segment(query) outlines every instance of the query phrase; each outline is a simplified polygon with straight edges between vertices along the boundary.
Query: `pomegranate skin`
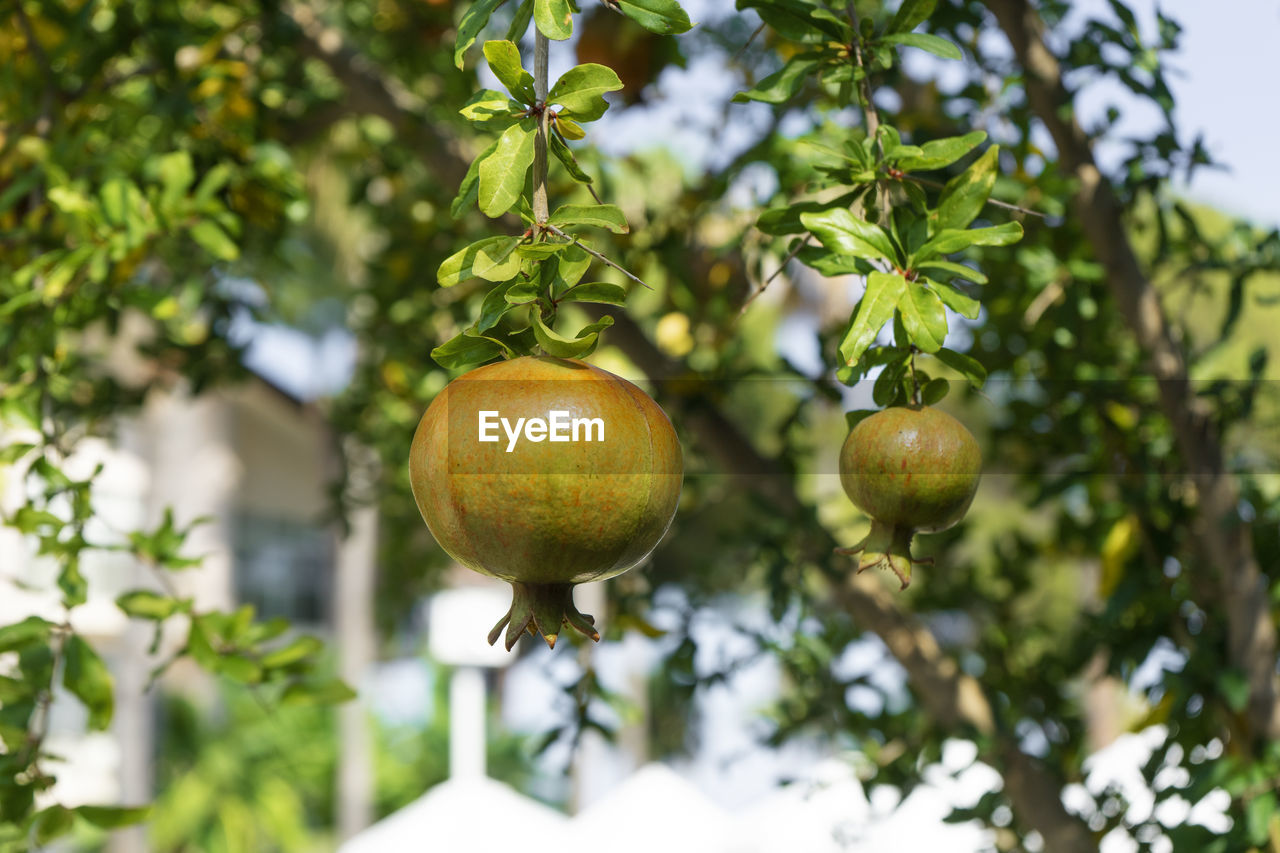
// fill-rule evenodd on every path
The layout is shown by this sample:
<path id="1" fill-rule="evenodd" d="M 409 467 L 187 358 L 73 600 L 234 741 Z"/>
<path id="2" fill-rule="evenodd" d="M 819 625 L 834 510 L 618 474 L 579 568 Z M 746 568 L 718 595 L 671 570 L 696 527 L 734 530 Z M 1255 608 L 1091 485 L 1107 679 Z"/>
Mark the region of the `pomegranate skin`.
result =
<path id="1" fill-rule="evenodd" d="M 436 396 L 420 421 L 412 443 L 409 463 L 412 492 L 425 522 L 441 547 L 462 566 L 513 584 L 513 608 L 489 636 L 492 644 L 505 625 L 508 650 L 526 628 L 553 645 L 562 623 L 598 640 L 591 618 L 578 612 L 572 602 L 572 585 L 614 577 L 638 564 L 656 547 L 673 520 L 683 481 L 682 454 L 676 433 L 662 409 L 638 386 L 579 360 L 528 356 L 485 365 L 458 377 Z M 515 426 L 520 419 L 551 422 L 553 412 L 563 419 L 601 422 L 598 432 L 586 426 L 575 440 L 553 440 L 545 429 L 535 437 Z M 481 418 L 508 422 L 489 431 L 490 441 L 480 441 Z"/>
<path id="2" fill-rule="evenodd" d="M 853 503 L 873 518 L 895 526 L 905 526 L 921 532 L 938 532 L 954 525 L 966 514 L 978 487 L 982 463 L 979 445 L 967 428 L 952 416 L 938 409 L 894 407 L 865 418 L 850 433 L 841 450 L 839 467 L 842 486 Z"/>

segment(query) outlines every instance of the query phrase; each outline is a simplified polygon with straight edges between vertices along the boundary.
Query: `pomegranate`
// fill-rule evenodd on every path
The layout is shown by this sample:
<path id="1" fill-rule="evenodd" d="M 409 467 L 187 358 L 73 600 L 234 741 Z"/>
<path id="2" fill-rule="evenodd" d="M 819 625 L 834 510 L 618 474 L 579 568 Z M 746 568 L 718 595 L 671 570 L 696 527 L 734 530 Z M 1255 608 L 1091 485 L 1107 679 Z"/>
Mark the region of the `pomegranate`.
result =
<path id="1" fill-rule="evenodd" d="M 913 559 L 909 549 L 915 531 L 935 532 L 950 528 L 964 516 L 977 490 L 981 469 L 981 453 L 975 438 L 963 424 L 943 411 L 927 407 L 893 407 L 868 417 L 853 427 L 842 448 L 839 461 L 840 482 L 852 502 L 872 519 L 871 531 L 862 542 L 851 548 L 836 550 L 843 554 L 861 554 L 856 571 L 885 566 L 894 572 L 904 589 L 910 584 L 912 564 L 932 562 Z"/>
<path id="2" fill-rule="evenodd" d="M 479 367 L 455 379 L 432 402 L 416 429 L 410 456 L 411 487 L 420 512 L 439 545 L 459 563 L 475 571 L 507 581 L 513 586 L 513 606 L 488 636 L 492 645 L 506 627 L 505 644 L 509 651 L 524 630 L 553 646 L 564 623 L 598 641 L 593 618 L 576 610 L 571 593 L 575 584 L 613 577 L 635 566 L 655 548 L 672 521 L 681 489 L 683 472 L 681 449 L 670 421 L 650 396 L 626 380 L 578 360 L 547 357 L 522 357 Z"/>

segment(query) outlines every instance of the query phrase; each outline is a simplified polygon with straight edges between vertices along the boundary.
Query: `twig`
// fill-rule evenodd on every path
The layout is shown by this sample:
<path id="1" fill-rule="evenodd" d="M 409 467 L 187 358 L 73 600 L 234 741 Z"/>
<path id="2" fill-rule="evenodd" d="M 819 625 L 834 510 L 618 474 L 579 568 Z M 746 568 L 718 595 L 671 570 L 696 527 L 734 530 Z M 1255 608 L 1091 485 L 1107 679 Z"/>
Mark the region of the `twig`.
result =
<path id="1" fill-rule="evenodd" d="M 745 313 L 750 304 L 764 292 L 772 281 L 780 275 L 789 263 L 797 257 L 799 252 L 809 244 L 813 237 L 812 233 L 807 233 L 804 239 L 785 257 L 777 268 L 744 302 L 740 309 L 739 316 Z"/>
<path id="2" fill-rule="evenodd" d="M 1047 219 L 1047 215 L 1043 213 L 992 198 L 988 198 L 987 203 L 1024 214 L 1039 217 L 1043 219 Z M 944 189 L 945 185 L 943 183 L 913 175 L 904 175 L 903 179 L 912 181 L 919 184 L 937 189 Z"/>
<path id="3" fill-rule="evenodd" d="M 751 34 L 744 44 L 733 53 L 729 60 L 730 63 L 735 62 L 748 48 L 760 34 L 764 30 L 766 25 L 762 22 Z"/>
<path id="4" fill-rule="evenodd" d="M 878 112 L 875 107 L 869 82 L 869 75 L 862 56 L 861 41 L 859 30 L 859 20 L 853 2 L 849 2 L 847 13 L 853 30 L 852 51 L 856 67 L 863 72 L 862 78 L 857 83 L 859 98 L 863 106 L 868 136 L 878 143 L 878 131 L 880 123 Z"/>
<path id="5" fill-rule="evenodd" d="M 588 246 L 573 235 L 567 233 L 553 225 L 543 223 L 542 227 L 559 236 L 569 240 L 594 257 L 622 273 L 635 282 L 650 290 L 654 289 L 641 279 L 604 255 Z"/>

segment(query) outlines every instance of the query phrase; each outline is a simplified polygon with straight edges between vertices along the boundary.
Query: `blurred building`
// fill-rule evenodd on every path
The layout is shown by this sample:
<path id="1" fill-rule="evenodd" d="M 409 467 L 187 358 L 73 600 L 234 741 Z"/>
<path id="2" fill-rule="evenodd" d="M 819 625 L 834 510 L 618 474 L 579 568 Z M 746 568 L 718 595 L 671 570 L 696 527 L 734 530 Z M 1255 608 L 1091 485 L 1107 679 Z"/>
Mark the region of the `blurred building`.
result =
<path id="1" fill-rule="evenodd" d="M 143 587 L 193 597 L 197 610 L 253 605 L 259 617 L 287 616 L 298 629 L 333 640 L 336 620 L 371 632 L 371 617 L 334 614 L 339 563 L 355 561 L 371 575 L 373 563 L 371 535 L 340 541 L 336 528 L 325 521 L 335 460 L 330 434 L 317 409 L 257 377 L 246 383 L 193 397 L 181 390 L 152 394 L 141 412 L 120 422 L 113 440 L 83 439 L 65 469 L 73 476 L 87 476 L 98 463 L 104 466 L 93 494 L 96 515 L 85 534 L 93 544 L 125 544 L 127 531 L 157 528 L 169 508 L 179 528 L 205 518 L 190 534 L 183 554 L 203 558 L 199 568 L 164 573 L 144 566 L 126 551 L 91 551 L 85 555 L 83 570 L 89 585 L 90 601 L 71 612 L 72 623 L 92 641 L 116 676 L 116 713 L 109 732 L 85 734 L 85 710 L 69 695 L 57 695 L 51 709 L 49 749 L 66 758 L 51 796 L 66 804 L 150 801 L 157 712 L 156 691 L 145 691 L 153 668 L 185 642 L 185 629 L 169 625 L 158 650 L 151 654 L 152 626 L 128 620 L 113 602 L 122 592 Z M 59 622 L 62 617 L 52 562 L 35 556 L 32 544 L 11 528 L 0 528 L 0 624 L 12 623 L 34 613 Z M 180 662 L 164 676 L 165 685 L 213 700 L 214 682 L 189 662 Z M 0 505 L 8 512 L 21 503 L 23 484 L 9 469 L 0 471 Z M 140 830 L 123 833 L 113 848 L 122 852 L 145 849 Z M 351 643 L 356 652 L 372 655 L 372 637 Z M 372 605 L 358 594 L 346 600 L 349 609 Z M 356 586 L 371 591 L 371 577 Z"/>

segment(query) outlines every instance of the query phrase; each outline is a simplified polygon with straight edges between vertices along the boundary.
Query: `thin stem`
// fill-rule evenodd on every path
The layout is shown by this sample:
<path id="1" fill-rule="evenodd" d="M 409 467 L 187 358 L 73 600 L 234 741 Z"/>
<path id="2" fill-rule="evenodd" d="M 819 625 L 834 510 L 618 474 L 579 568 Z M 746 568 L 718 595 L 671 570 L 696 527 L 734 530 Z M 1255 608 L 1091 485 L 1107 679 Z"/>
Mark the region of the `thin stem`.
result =
<path id="1" fill-rule="evenodd" d="M 813 237 L 812 233 L 806 232 L 804 239 L 792 249 L 779 265 L 759 287 L 749 295 L 741 307 L 739 317 L 746 312 L 748 308 L 755 299 L 762 295 L 772 281 L 782 273 L 788 264 L 798 256 L 799 252 L 809 245 Z"/>
<path id="2" fill-rule="evenodd" d="M 765 28 L 766 24 L 762 22 L 751 34 L 744 44 L 730 57 L 730 62 L 736 61 L 749 47 Z"/>
<path id="3" fill-rule="evenodd" d="M 987 203 L 1003 208 L 1024 214 L 1047 219 L 1047 215 L 1040 212 L 992 198 L 988 198 Z M 912 175 L 904 175 L 902 180 L 909 180 L 915 183 L 937 189 L 944 189 L 946 185 L 940 182 Z"/>
<path id="4" fill-rule="evenodd" d="M 847 7 L 847 13 L 853 30 L 852 51 L 856 67 L 863 72 L 861 79 L 857 81 L 857 89 L 864 112 L 868 135 L 878 143 L 878 131 L 880 123 L 879 117 L 873 101 L 869 80 L 869 73 L 865 65 L 862 53 L 859 21 L 854 4 L 851 0 Z"/>
<path id="5" fill-rule="evenodd" d="M 548 91 L 549 38 L 535 27 L 534 84 L 539 120 L 534 149 L 532 209 L 535 221 L 540 224 L 545 223 L 550 215 L 547 186 L 547 155 L 549 124 L 549 113 L 546 102 Z"/>
<path id="6" fill-rule="evenodd" d="M 863 109 L 868 137 L 874 141 L 882 156 L 884 152 L 878 133 L 880 122 L 878 112 L 874 104 L 870 82 L 870 74 L 863 57 L 859 20 L 853 0 L 849 0 L 847 12 L 853 32 L 851 47 L 856 69 L 862 72 L 856 86 L 860 103 Z M 889 212 L 889 187 L 877 179 L 875 186 L 879 218 L 884 222 Z"/>
<path id="7" fill-rule="evenodd" d="M 579 240 L 576 236 L 567 233 L 552 225 L 544 225 L 545 229 L 561 237 L 569 240 L 589 254 L 625 275 L 629 278 L 647 289 L 654 289 L 641 279 L 623 267 Z"/>
<path id="8" fill-rule="evenodd" d="M 922 404 L 921 391 L 920 385 L 916 370 L 915 358 L 917 350 L 915 346 L 911 346 L 909 365 L 911 376 L 913 389 L 912 394 L 912 403 L 918 406 Z"/>

